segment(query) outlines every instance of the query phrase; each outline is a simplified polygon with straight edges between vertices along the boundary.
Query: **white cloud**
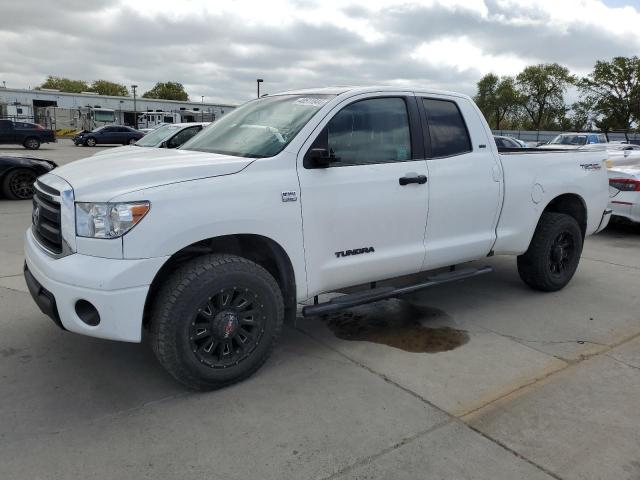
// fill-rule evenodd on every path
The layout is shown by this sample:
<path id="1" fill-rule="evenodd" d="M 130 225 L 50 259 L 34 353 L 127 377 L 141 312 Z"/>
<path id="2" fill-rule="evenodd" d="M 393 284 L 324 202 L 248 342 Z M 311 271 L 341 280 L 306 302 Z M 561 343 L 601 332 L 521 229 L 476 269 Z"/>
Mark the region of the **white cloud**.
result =
<path id="1" fill-rule="evenodd" d="M 181 81 L 192 97 L 224 102 L 240 102 L 254 95 L 255 78 L 265 78 L 264 89 L 269 92 L 306 86 L 340 84 L 421 84 L 473 94 L 477 80 L 483 73 L 514 74 L 530 63 L 557 62 L 568 66 L 574 73 L 585 74 L 597 60 L 640 53 L 640 10 L 636 0 L 622 8 L 609 7 L 600 0 L 287 0 L 214 2 L 209 0 L 117 0 L 92 4 L 91 22 L 87 23 L 85 0 L 58 0 L 54 2 L 0 0 L 3 21 L 0 26 L 0 79 L 12 87 L 38 86 L 48 74 L 90 80 L 105 78 L 129 85 L 136 82 L 142 92 L 158 81 Z"/>
<path id="2" fill-rule="evenodd" d="M 440 66 L 453 68 L 459 72 L 472 71 L 482 75 L 491 72 L 501 75 L 515 75 L 530 63 L 537 63 L 535 59 L 526 60 L 511 54 L 493 54 L 485 53 L 468 38 L 463 36 L 455 38 L 443 38 L 423 43 L 411 53 L 411 57 L 416 60 L 436 67 Z"/>

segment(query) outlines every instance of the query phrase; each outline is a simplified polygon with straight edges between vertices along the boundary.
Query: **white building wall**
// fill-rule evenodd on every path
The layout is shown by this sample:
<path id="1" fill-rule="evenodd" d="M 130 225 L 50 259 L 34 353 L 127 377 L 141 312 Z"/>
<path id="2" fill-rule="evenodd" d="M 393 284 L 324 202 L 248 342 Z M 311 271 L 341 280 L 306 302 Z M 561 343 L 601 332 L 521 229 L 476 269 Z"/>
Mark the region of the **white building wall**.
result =
<path id="1" fill-rule="evenodd" d="M 35 90 L 28 90 L 4 88 L 0 88 L 0 104 L 6 105 L 19 104 L 33 107 L 35 100 L 40 100 L 56 102 L 56 106 L 64 108 L 71 108 L 83 106 L 98 106 L 108 108 L 118 111 L 134 112 L 134 102 L 133 97 L 119 97 L 84 94 L 80 94 Z M 143 112 L 148 110 L 177 111 L 181 109 L 193 110 L 202 109 L 206 112 L 213 112 L 217 118 L 236 107 L 230 104 L 219 104 L 195 102 L 187 102 L 163 100 L 155 100 L 136 97 L 136 111 Z"/>

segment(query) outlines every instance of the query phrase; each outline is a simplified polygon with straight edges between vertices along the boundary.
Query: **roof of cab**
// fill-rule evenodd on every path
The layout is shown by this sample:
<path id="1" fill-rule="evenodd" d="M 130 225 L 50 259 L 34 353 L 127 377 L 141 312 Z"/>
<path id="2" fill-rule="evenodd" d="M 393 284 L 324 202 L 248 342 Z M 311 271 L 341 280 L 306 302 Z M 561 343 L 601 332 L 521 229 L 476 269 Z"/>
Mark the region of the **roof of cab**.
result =
<path id="1" fill-rule="evenodd" d="M 460 93 L 426 88 L 418 86 L 387 86 L 380 85 L 376 86 L 334 86 L 293 90 L 275 93 L 268 96 L 283 95 L 319 95 L 323 94 L 330 95 L 339 95 L 347 93 L 353 94 L 379 92 L 392 91 L 396 92 L 401 91 L 405 91 L 426 94 L 431 94 L 448 95 L 460 97 L 469 98 L 468 96 Z"/>

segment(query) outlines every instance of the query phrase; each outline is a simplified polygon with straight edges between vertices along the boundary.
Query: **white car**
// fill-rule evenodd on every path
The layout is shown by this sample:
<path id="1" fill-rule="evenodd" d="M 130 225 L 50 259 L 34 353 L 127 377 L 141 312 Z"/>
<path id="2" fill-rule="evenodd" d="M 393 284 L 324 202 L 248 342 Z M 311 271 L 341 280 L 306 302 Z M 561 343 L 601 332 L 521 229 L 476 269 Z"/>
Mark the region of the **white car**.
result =
<path id="1" fill-rule="evenodd" d="M 193 123 L 188 123 L 166 124 L 151 131 L 132 145 L 99 151 L 92 156 L 102 156 L 125 151 L 130 151 L 134 150 L 138 147 L 159 148 L 167 148 L 171 149 L 179 147 L 187 141 L 199 133 L 211 123 L 208 122 L 197 122 Z"/>
<path id="2" fill-rule="evenodd" d="M 544 149 L 578 149 L 593 148 L 593 146 L 606 145 L 608 140 L 604 134 L 592 133 L 564 133 L 558 135 L 548 143 L 540 146 L 537 148 Z"/>
<path id="3" fill-rule="evenodd" d="M 469 96 L 419 87 L 338 87 L 285 92 L 255 99 L 228 113 L 178 149 L 133 148 L 111 154 L 108 162 L 93 157 L 69 163 L 36 180 L 32 225 L 25 235 L 25 279 L 35 303 L 61 327 L 78 334 L 139 343 L 145 329 L 159 361 L 178 381 L 194 389 L 217 389 L 248 377 L 262 366 L 273 349 L 285 320 L 294 321 L 299 303 L 316 300 L 302 309 L 303 316 L 315 316 L 492 272 L 492 268 L 452 267 L 494 255 L 518 255 L 517 267 L 522 281 L 537 291 L 558 291 L 568 284 L 578 267 L 584 238 L 603 229 L 609 222 L 606 150 L 553 152 L 537 151 L 499 153 L 483 115 Z M 376 281 L 445 268 L 411 285 L 375 287 Z M 360 290 L 319 303 L 318 294 L 357 286 Z"/>
<path id="4" fill-rule="evenodd" d="M 607 144 L 608 157 L 607 166 L 609 167 L 621 165 L 633 165 L 640 162 L 640 146 L 631 144 L 613 143 Z"/>
<path id="5" fill-rule="evenodd" d="M 632 222 L 640 223 L 640 161 L 631 165 L 620 165 L 614 166 L 608 170 L 610 193 L 609 207 L 612 211 L 614 216 L 620 217 L 628 220 Z"/>

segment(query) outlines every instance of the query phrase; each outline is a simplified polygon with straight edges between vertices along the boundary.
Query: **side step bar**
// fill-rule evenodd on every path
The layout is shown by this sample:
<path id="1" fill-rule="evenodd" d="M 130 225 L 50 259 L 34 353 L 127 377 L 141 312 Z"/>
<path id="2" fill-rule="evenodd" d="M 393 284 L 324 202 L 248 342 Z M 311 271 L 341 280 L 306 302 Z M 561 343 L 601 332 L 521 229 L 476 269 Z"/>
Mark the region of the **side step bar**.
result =
<path id="1" fill-rule="evenodd" d="M 303 307 L 302 311 L 302 315 L 306 317 L 323 315 L 349 308 L 385 299 L 392 298 L 411 293 L 431 287 L 463 279 L 475 277 L 484 274 L 493 272 L 493 268 L 488 266 L 477 269 L 472 268 L 449 271 L 429 277 L 423 282 L 417 284 L 396 288 L 391 286 L 374 288 L 369 290 L 341 296 L 333 298 L 326 302 Z"/>

